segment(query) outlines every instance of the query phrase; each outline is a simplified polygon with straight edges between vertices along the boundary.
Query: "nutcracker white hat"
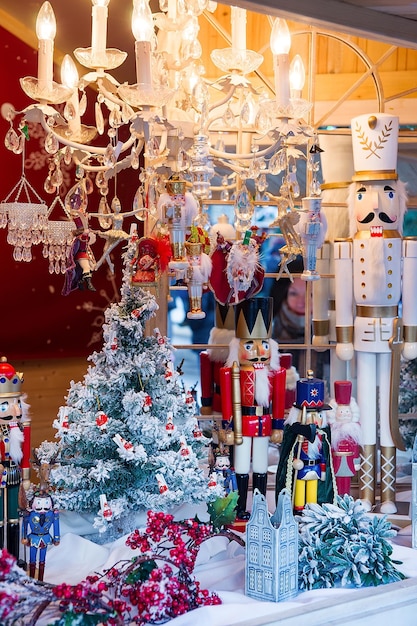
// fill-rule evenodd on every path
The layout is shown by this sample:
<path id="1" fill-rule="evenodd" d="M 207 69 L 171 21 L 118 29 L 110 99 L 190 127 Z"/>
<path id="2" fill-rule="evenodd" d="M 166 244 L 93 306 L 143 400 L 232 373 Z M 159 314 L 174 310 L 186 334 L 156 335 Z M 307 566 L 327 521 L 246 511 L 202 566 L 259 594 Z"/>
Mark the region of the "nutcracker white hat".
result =
<path id="1" fill-rule="evenodd" d="M 399 121 L 398 116 L 382 113 L 375 114 L 365 114 L 352 119 L 351 123 L 353 156 L 355 173 L 351 180 L 355 181 L 388 180 L 398 180 L 397 169 Z"/>

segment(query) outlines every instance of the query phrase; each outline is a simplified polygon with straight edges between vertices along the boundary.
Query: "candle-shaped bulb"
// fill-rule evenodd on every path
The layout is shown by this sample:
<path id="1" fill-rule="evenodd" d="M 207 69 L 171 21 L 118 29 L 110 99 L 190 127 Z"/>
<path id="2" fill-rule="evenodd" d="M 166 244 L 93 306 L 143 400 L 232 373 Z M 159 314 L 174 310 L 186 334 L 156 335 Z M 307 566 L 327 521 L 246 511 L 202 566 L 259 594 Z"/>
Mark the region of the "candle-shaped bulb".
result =
<path id="1" fill-rule="evenodd" d="M 150 42 L 154 32 L 154 28 L 152 14 L 148 0 L 135 0 L 132 16 L 132 31 L 136 41 L 146 41 Z"/>
<path id="2" fill-rule="evenodd" d="M 303 62 L 301 57 L 298 53 L 293 59 L 290 65 L 289 75 L 291 92 L 292 91 L 298 96 L 300 95 L 304 86 L 305 80 L 305 70 Z"/>
<path id="3" fill-rule="evenodd" d="M 232 46 L 233 49 L 243 51 L 246 49 L 246 10 L 238 7 L 232 6 L 231 9 L 231 24 Z"/>
<path id="4" fill-rule="evenodd" d="M 281 18 L 277 18 L 274 22 L 270 37 L 270 44 L 271 50 L 274 55 L 288 54 L 291 46 L 291 37 L 289 29 L 286 21 Z"/>
<path id="5" fill-rule="evenodd" d="M 53 9 L 49 1 L 45 1 L 42 5 L 37 17 L 36 24 L 36 33 L 38 40 L 46 40 L 53 41 L 55 37 L 56 33 L 56 21 Z"/>
<path id="6" fill-rule="evenodd" d="M 75 63 L 70 55 L 66 54 L 63 59 L 61 67 L 61 82 L 66 86 L 72 89 L 74 89 L 78 86 L 79 78 L 78 72 Z"/>

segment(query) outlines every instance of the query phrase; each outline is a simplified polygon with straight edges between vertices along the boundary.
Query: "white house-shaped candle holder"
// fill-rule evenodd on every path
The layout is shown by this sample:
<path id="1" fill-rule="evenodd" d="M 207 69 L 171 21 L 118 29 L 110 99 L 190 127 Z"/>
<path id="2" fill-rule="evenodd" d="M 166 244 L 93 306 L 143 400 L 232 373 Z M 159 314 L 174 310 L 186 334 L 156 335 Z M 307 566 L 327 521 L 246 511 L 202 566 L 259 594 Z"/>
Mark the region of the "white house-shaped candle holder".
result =
<path id="1" fill-rule="evenodd" d="M 293 516 L 291 497 L 285 488 L 279 495 L 277 507 L 275 513 L 271 517 L 268 511 L 266 497 L 255 489 L 251 516 L 246 527 L 246 556 L 245 579 L 245 595 L 258 600 L 278 602 L 290 599 L 298 594 L 298 525 Z"/>

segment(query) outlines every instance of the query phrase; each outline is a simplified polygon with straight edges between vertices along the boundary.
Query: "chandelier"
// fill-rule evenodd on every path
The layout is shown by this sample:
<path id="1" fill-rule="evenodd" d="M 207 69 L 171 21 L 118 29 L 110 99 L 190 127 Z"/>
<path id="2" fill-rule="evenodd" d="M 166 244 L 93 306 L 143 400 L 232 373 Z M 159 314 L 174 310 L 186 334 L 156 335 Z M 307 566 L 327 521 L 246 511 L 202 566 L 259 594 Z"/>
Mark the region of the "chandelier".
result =
<path id="1" fill-rule="evenodd" d="M 158 213 L 158 201 L 167 180 L 174 175 L 186 181 L 198 203 L 198 214 L 193 218 L 198 226 L 207 226 L 206 204 L 215 201 L 234 202 L 234 227 L 242 236 L 251 225 L 255 204 L 275 204 L 278 208 L 277 222 L 285 236 L 289 256 L 300 252 L 300 243 L 292 229 L 295 201 L 300 195 L 297 173 L 297 160 L 305 159 L 310 175 L 307 196 L 320 196 L 320 185 L 316 178 L 318 143 L 314 130 L 305 121 L 312 105 L 301 97 L 305 76 L 302 59 L 298 54 L 290 61 L 291 36 L 285 20 L 275 19 L 271 27 L 270 44 L 274 59 L 275 95 L 253 87 L 249 76 L 263 64 L 264 56 L 246 47 L 246 10 L 232 6 L 230 46 L 211 51 L 211 59 L 224 75 L 218 80 L 210 82 L 204 76 L 201 45 L 198 40 L 199 20 L 210 18 L 217 5 L 210 0 L 159 0 L 159 12 L 152 14 L 148 0 L 132 0 L 132 31 L 135 42 L 136 84 L 119 83 L 110 72 L 123 64 L 128 53 L 107 46 L 107 24 L 110 0 L 92 0 L 91 47 L 74 49 L 74 58 L 86 71 L 80 76 L 74 59 L 67 53 L 62 62 L 60 83 L 53 79 L 54 40 L 57 26 L 52 6 L 48 1 L 44 2 L 37 17 L 38 61 L 37 77 L 21 77 L 21 87 L 33 102 L 24 111 L 12 113 L 4 145 L 16 154 L 24 152 L 27 123 L 40 124 L 45 132 L 45 149 L 51 158 L 44 185 L 45 194 L 54 194 L 54 202 L 45 210 L 45 202 L 38 200 L 30 206 L 42 205 L 41 215 L 37 218 L 43 227 L 27 231 L 26 218 L 16 219 L 13 207 L 19 200 L 8 197 L 0 206 L 0 226 L 15 230 L 11 241 L 24 237 L 27 246 L 43 243 L 50 272 L 64 271 L 63 257 L 70 235 L 70 227 L 51 219 L 53 206 L 62 208 L 60 217 L 70 221 L 76 211 L 86 211 L 88 188 L 95 182 L 101 196 L 97 214 L 101 229 L 108 229 L 124 216 L 116 197 L 108 203 L 109 184 L 122 169 L 138 170 L 136 190 L 129 213 L 145 224 L 145 231 L 150 232 L 161 217 Z M 73 187 L 61 199 L 62 165 L 76 164 L 76 176 Z M 269 193 L 268 180 L 271 176 L 282 176 L 278 196 Z M 94 109 L 94 121 L 87 124 L 85 118 Z M 23 172 L 20 186 L 27 183 Z"/>

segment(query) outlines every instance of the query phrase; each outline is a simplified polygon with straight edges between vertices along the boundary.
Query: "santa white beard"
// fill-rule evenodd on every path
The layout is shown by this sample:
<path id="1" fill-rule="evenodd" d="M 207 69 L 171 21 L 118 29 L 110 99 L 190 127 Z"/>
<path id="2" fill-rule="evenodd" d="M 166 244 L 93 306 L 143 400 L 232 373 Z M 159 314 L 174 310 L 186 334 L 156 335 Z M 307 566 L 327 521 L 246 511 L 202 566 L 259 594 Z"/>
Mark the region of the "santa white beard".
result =
<path id="1" fill-rule="evenodd" d="M 11 459 L 17 464 L 19 465 L 22 459 L 23 455 L 22 446 L 24 438 L 23 434 L 19 427 L 16 423 L 12 423 L 14 424 L 10 424 L 9 441 L 9 451 Z"/>
<path id="2" fill-rule="evenodd" d="M 361 444 L 361 425 L 357 422 L 334 422 L 331 426 L 331 445 L 333 449 L 337 449 L 341 441 L 349 439 L 356 443 Z"/>
<path id="3" fill-rule="evenodd" d="M 255 401 L 258 406 L 269 406 L 270 400 L 270 391 L 269 368 L 264 367 L 260 369 L 254 369 L 255 377 Z"/>

